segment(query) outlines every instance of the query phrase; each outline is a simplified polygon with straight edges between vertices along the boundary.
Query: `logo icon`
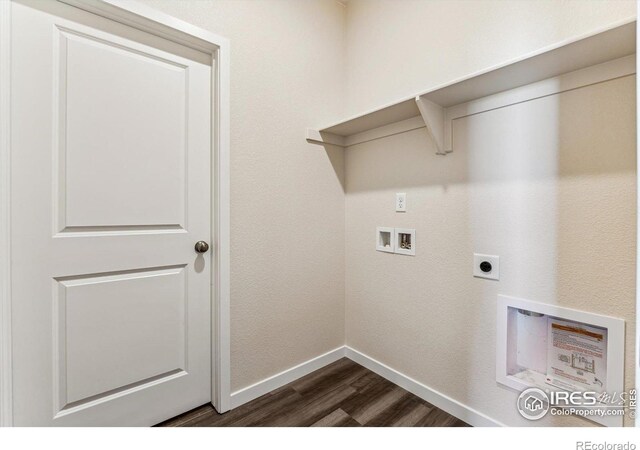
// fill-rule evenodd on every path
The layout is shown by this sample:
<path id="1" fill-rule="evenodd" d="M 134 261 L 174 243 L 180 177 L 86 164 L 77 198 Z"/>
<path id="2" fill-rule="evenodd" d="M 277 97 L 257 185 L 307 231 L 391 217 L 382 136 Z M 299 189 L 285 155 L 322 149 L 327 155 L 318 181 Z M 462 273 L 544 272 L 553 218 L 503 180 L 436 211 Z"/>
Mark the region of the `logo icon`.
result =
<path id="1" fill-rule="evenodd" d="M 550 406 L 549 398 L 545 392 L 538 388 L 528 388 L 521 393 L 517 401 L 517 407 L 520 414 L 525 418 L 529 420 L 538 420 L 545 416 L 549 410 Z"/>

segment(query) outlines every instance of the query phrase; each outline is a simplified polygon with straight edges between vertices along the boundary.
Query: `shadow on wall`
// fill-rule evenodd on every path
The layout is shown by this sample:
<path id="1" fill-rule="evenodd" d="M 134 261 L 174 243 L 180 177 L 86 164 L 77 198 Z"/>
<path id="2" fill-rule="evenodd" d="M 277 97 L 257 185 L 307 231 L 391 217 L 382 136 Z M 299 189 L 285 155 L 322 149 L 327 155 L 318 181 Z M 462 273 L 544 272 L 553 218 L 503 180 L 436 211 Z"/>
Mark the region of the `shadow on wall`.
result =
<path id="1" fill-rule="evenodd" d="M 498 293 L 624 318 L 627 322 L 626 367 L 626 389 L 633 385 L 636 213 L 635 76 L 629 76 L 475 115 L 454 121 L 454 152 L 444 157 L 438 156 L 425 128 L 347 148 L 345 157 L 347 206 L 347 239 L 354 241 L 347 259 L 347 306 L 354 319 L 348 321 L 348 343 L 435 389 L 508 424 L 532 425 L 515 412 L 516 393 L 495 383 L 495 308 Z M 405 226 L 417 229 L 417 257 L 413 258 L 375 255 L 369 237 L 376 226 Z M 471 277 L 473 252 L 500 255 L 501 271 L 499 283 Z M 398 215 L 392 211 L 393 192 L 407 192 L 408 213 Z M 540 421 L 540 425 L 581 425 L 580 419 L 553 417 Z M 356 314 L 365 314 L 367 321 L 356 322 Z M 361 261 L 368 254 L 372 261 Z"/>
<path id="2" fill-rule="evenodd" d="M 627 76 L 581 90 L 568 92 L 560 97 L 558 109 L 559 136 L 557 161 L 560 180 L 556 192 L 556 244 L 555 299 L 559 304 L 626 319 L 625 364 L 625 391 L 635 387 L 636 285 L 636 218 L 637 214 L 636 131 L 636 76 Z M 632 425 L 632 421 L 625 417 L 625 425 Z"/>
<path id="3" fill-rule="evenodd" d="M 369 175 L 350 182 L 348 189 L 350 193 L 365 191 L 427 186 L 441 186 L 445 191 L 448 185 L 460 183 L 493 183 L 518 180 L 528 180 L 596 174 L 636 171 L 629 160 L 629 149 L 624 146 L 627 135 L 620 135 L 617 127 L 608 127 L 607 122 L 635 112 L 632 107 L 619 109 L 619 98 L 588 97 L 585 105 L 593 114 L 576 114 L 573 109 L 562 114 L 562 102 L 576 103 L 573 97 L 580 97 L 584 89 L 599 90 L 596 85 L 576 90 L 454 120 L 454 153 L 447 156 L 435 156 L 435 148 L 425 128 L 406 133 L 406 144 L 394 145 L 390 137 L 348 147 L 347 154 L 366 152 L 370 161 L 367 167 Z M 497 148 L 493 151 L 474 151 L 464 165 L 452 160 L 459 153 L 469 149 L 469 142 L 473 145 L 484 143 Z M 568 124 L 577 129 L 576 136 L 569 141 L 562 141 L 560 134 L 561 124 Z M 328 144 L 325 148 L 331 160 L 331 152 L 342 149 Z M 482 137 L 482 142 L 469 140 L 475 133 Z M 528 113 L 529 105 L 533 105 L 540 113 Z M 514 142 L 510 133 L 521 137 Z M 465 124 L 474 129 L 465 131 Z M 602 102 L 610 104 L 603 109 Z M 551 136 L 539 136 L 549 132 Z"/>
<path id="4" fill-rule="evenodd" d="M 345 178 L 344 155 L 344 148 L 332 145 L 322 145 L 327 155 L 328 159 L 332 166 L 334 171 L 344 193 L 345 190 Z M 317 146 L 317 143 L 312 145 Z"/>

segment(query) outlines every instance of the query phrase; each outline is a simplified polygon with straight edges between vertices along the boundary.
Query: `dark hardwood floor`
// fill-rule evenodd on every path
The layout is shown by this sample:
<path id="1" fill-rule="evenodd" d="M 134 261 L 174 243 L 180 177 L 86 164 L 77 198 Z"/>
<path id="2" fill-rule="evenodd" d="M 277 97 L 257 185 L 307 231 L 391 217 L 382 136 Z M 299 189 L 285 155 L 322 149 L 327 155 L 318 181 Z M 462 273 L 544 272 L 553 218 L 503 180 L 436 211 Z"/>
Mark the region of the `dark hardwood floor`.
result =
<path id="1" fill-rule="evenodd" d="M 336 362 L 224 414 L 218 414 L 210 404 L 202 406 L 158 425 L 163 427 L 284 426 L 348 427 L 373 426 L 459 427 L 467 424 L 350 360 L 345 358 Z"/>

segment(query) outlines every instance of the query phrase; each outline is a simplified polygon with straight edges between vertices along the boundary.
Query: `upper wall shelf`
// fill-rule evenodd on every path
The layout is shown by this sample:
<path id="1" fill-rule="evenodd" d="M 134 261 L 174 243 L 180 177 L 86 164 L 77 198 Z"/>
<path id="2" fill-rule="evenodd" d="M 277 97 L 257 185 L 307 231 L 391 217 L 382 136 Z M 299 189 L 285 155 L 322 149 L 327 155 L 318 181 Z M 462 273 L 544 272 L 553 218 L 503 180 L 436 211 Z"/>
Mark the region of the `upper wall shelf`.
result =
<path id="1" fill-rule="evenodd" d="M 503 92 L 530 85 L 535 85 L 521 101 L 555 93 L 611 78 L 630 73 L 635 73 L 634 55 L 636 51 L 636 21 L 634 20 L 542 50 L 510 62 L 482 71 L 374 110 L 325 127 L 307 129 L 307 140 L 313 143 L 334 145 L 345 147 L 406 131 L 426 127 L 433 139 L 439 155 L 452 151 L 451 120 L 516 102 L 506 99 L 490 101 L 483 106 L 468 107 L 469 102 Z M 555 89 L 543 80 L 564 76 L 561 90 L 556 79 Z M 596 73 L 582 70 L 600 65 Z M 603 64 L 618 59 L 614 66 Z"/>

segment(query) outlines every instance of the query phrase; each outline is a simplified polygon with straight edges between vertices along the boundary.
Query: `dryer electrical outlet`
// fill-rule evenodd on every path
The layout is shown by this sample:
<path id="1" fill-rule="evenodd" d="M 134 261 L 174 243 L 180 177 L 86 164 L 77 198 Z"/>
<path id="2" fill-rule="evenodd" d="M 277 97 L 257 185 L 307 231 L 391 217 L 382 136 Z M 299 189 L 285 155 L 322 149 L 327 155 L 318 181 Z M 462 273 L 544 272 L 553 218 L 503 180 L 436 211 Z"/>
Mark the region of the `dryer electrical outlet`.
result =
<path id="1" fill-rule="evenodd" d="M 500 267 L 499 266 L 499 256 L 474 253 L 474 259 L 473 276 L 475 277 L 495 280 L 499 280 Z"/>

